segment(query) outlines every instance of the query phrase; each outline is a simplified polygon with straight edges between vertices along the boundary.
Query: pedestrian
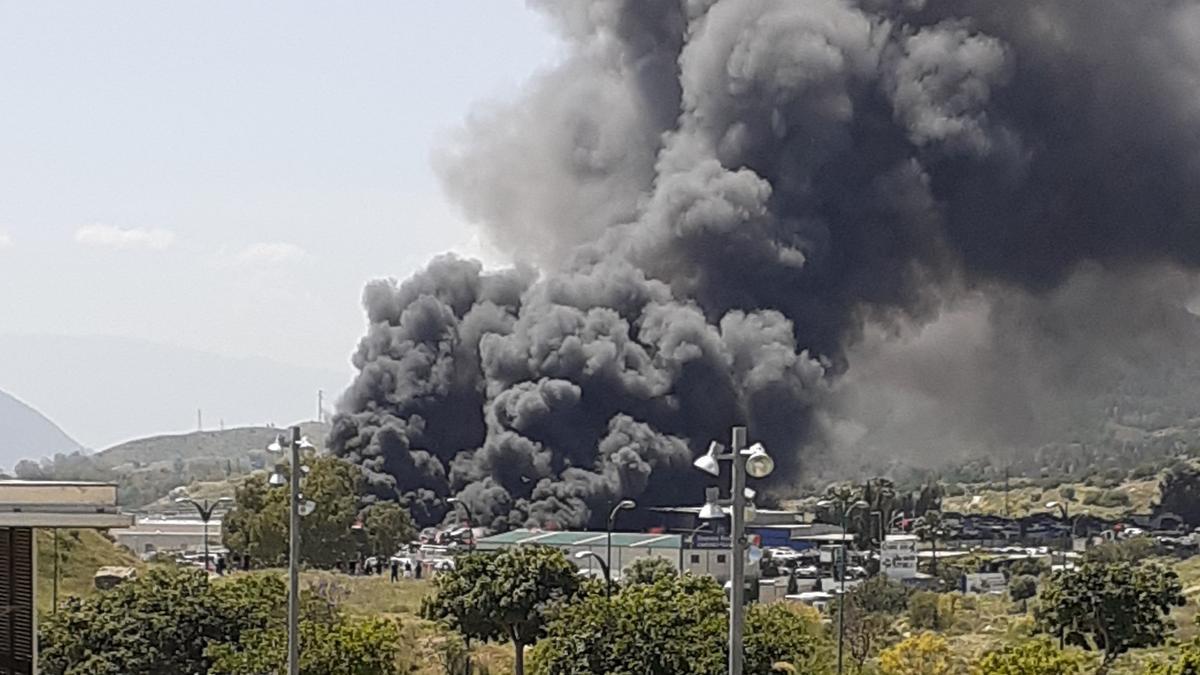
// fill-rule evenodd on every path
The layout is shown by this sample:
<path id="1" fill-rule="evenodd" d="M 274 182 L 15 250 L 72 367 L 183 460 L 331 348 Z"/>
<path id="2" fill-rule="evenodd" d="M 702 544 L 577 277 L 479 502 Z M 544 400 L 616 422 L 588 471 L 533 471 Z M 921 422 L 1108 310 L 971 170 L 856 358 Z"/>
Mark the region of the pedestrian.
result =
<path id="1" fill-rule="evenodd" d="M 418 562 L 414 570 L 416 580 L 421 578 L 422 563 Z"/>
<path id="2" fill-rule="evenodd" d="M 404 567 L 404 576 L 406 579 L 412 577 L 413 571 L 413 566 L 410 561 L 406 561 Z"/>
<path id="3" fill-rule="evenodd" d="M 218 555 L 216 562 L 216 571 L 219 576 L 224 576 L 227 568 L 227 563 L 226 558 L 222 555 Z"/>
<path id="4" fill-rule="evenodd" d="M 399 561 L 393 558 L 390 563 L 390 578 L 393 583 L 397 582 L 399 575 Z"/>

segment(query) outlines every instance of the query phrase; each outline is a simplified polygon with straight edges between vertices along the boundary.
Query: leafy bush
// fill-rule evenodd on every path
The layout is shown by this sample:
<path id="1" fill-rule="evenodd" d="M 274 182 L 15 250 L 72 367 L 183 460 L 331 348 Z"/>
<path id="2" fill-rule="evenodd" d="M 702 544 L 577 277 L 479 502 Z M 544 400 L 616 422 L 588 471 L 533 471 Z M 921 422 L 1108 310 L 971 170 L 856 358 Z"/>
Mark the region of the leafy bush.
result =
<path id="1" fill-rule="evenodd" d="M 698 675 L 720 675 L 726 672 L 728 606 L 721 587 L 711 578 L 689 575 L 661 577 L 650 584 L 629 584 L 609 600 L 601 594 L 588 595 L 562 607 L 548 626 L 546 638 L 535 647 L 531 658 L 532 671 L 541 675 L 590 675 L 594 673 L 637 673 L 647 675 L 675 675 L 682 672 Z M 821 674 L 830 672 L 832 648 L 814 609 L 783 603 L 749 606 L 746 620 L 744 672 L 748 675 L 770 675 L 778 664 L 787 663 L 795 672 Z"/>
<path id="2" fill-rule="evenodd" d="M 1141 536 L 1128 539 L 1104 542 L 1086 551 L 1084 555 L 1085 562 L 1102 562 L 1106 563 L 1121 562 L 1136 563 L 1144 560 L 1154 554 L 1156 547 L 1155 543 L 1150 537 Z"/>
<path id="3" fill-rule="evenodd" d="M 649 558 L 639 558 L 626 567 L 622 574 L 622 582 L 628 584 L 651 584 L 660 578 L 678 575 L 677 569 L 667 560 L 662 558 L 653 557 Z"/>
<path id="4" fill-rule="evenodd" d="M 940 630 L 951 625 L 953 618 L 953 612 L 951 608 L 942 606 L 941 594 L 927 591 L 916 591 L 908 598 L 908 608 L 907 612 L 910 625 L 915 629 Z"/>
<path id="5" fill-rule="evenodd" d="M 1008 645 L 986 654 L 978 661 L 973 670 L 978 675 L 1077 675 L 1083 672 L 1086 659 L 1080 654 L 1061 650 L 1049 640 L 1040 638 L 1013 645 Z"/>
<path id="6" fill-rule="evenodd" d="M 964 671 L 964 663 L 951 649 L 945 639 L 933 633 L 926 632 L 909 638 L 882 652 L 879 659 L 881 674 L 886 675 L 958 675 Z"/>
<path id="7" fill-rule="evenodd" d="M 1152 665 L 1146 670 L 1146 675 L 1197 675 L 1200 671 L 1200 641 L 1195 641 L 1184 646 L 1170 657 Z"/>
<path id="8" fill-rule="evenodd" d="M 847 592 L 848 602 L 867 612 L 898 615 L 904 612 L 908 607 L 910 592 L 903 584 L 892 580 L 883 574 L 879 574 L 866 580 Z"/>
<path id="9" fill-rule="evenodd" d="M 1084 497 L 1083 502 L 1086 505 L 1091 505 L 1109 508 L 1128 506 L 1132 503 L 1128 493 L 1115 489 L 1107 489 L 1097 492 L 1091 492 Z"/>
<path id="10" fill-rule="evenodd" d="M 1029 575 L 1014 576 L 1009 583 L 1008 587 L 1010 598 L 1014 601 L 1021 601 L 1023 610 L 1026 608 L 1026 601 L 1036 595 L 1037 589 L 1037 578 Z"/>

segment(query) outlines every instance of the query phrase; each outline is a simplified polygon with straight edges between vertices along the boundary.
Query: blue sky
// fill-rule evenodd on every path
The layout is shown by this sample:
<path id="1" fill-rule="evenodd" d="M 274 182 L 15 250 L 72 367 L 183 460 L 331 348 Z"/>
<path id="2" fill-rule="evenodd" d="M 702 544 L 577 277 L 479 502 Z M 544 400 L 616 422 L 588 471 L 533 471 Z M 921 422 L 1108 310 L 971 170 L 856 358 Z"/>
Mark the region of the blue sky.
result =
<path id="1" fill-rule="evenodd" d="M 438 251 L 455 250 L 501 262 L 480 247 L 474 233 L 441 194 L 428 157 L 439 138 L 462 120 L 476 101 L 513 95 L 521 82 L 557 58 L 559 47 L 542 19 L 517 0 L 396 0 L 389 2 L 38 2 L 0 2 L 0 249 L 0 334 L 117 335 L 240 357 L 264 356 L 289 364 L 343 371 L 364 323 L 358 297 L 365 280 L 379 276 L 404 277 Z"/>

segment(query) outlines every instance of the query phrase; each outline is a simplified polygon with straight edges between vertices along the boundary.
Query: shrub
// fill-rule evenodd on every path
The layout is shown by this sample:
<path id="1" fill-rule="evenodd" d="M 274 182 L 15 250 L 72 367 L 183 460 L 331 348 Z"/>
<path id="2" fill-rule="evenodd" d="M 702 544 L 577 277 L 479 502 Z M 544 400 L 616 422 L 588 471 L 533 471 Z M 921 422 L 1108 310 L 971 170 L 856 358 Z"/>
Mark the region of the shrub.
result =
<path id="1" fill-rule="evenodd" d="M 1106 489 L 1101 491 L 1088 493 L 1084 498 L 1082 502 L 1086 505 L 1092 505 L 1107 508 L 1113 508 L 1125 506 L 1129 506 L 1131 502 L 1129 495 L 1121 490 L 1113 489 Z"/>
<path id="2" fill-rule="evenodd" d="M 973 672 L 977 675 L 1076 675 L 1083 672 L 1083 666 L 1086 659 L 1078 653 L 1060 650 L 1055 644 L 1044 638 L 1040 638 L 1006 646 L 986 654 L 976 663 Z"/>
<path id="3" fill-rule="evenodd" d="M 953 652 L 945 639 L 932 633 L 928 632 L 909 638 L 882 652 L 879 659 L 882 675 L 959 675 L 964 669 L 962 660 Z"/>
<path id="4" fill-rule="evenodd" d="M 917 591 L 910 596 L 908 602 L 908 617 L 910 625 L 915 629 L 939 630 L 949 626 L 953 618 L 951 609 L 942 606 L 940 593 L 926 591 Z"/>

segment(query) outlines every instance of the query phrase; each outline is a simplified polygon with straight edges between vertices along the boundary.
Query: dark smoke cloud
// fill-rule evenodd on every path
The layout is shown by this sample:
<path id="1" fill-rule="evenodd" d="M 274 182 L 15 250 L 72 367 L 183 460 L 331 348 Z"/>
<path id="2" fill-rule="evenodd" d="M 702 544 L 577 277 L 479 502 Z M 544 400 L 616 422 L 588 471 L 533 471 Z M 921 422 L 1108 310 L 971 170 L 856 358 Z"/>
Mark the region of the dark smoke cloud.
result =
<path id="1" fill-rule="evenodd" d="M 1023 298 L 1007 316 L 1034 316 L 1055 304 L 1044 301 L 1086 263 L 1117 288 L 1132 271 L 1161 263 L 1193 267 L 1200 251 L 1200 3 L 1190 1 L 907 0 L 537 0 L 571 49 L 562 64 L 534 78 L 521 98 L 478 110 L 435 161 L 448 191 L 500 249 L 539 268 L 486 273 L 475 263 L 444 256 L 404 283 L 375 282 L 363 294 L 371 326 L 354 359 L 361 373 L 345 396 L 330 447 L 363 466 L 378 497 L 406 499 L 429 521 L 445 514 L 440 499 L 454 491 L 488 524 L 595 525 L 614 499 L 633 497 L 648 505 L 698 500 L 703 491 L 687 459 L 739 421 L 772 447 L 784 482 L 840 444 L 839 399 L 875 327 L 921 326 L 964 298 Z M 989 309 L 976 332 L 987 337 L 1022 323 Z"/>

